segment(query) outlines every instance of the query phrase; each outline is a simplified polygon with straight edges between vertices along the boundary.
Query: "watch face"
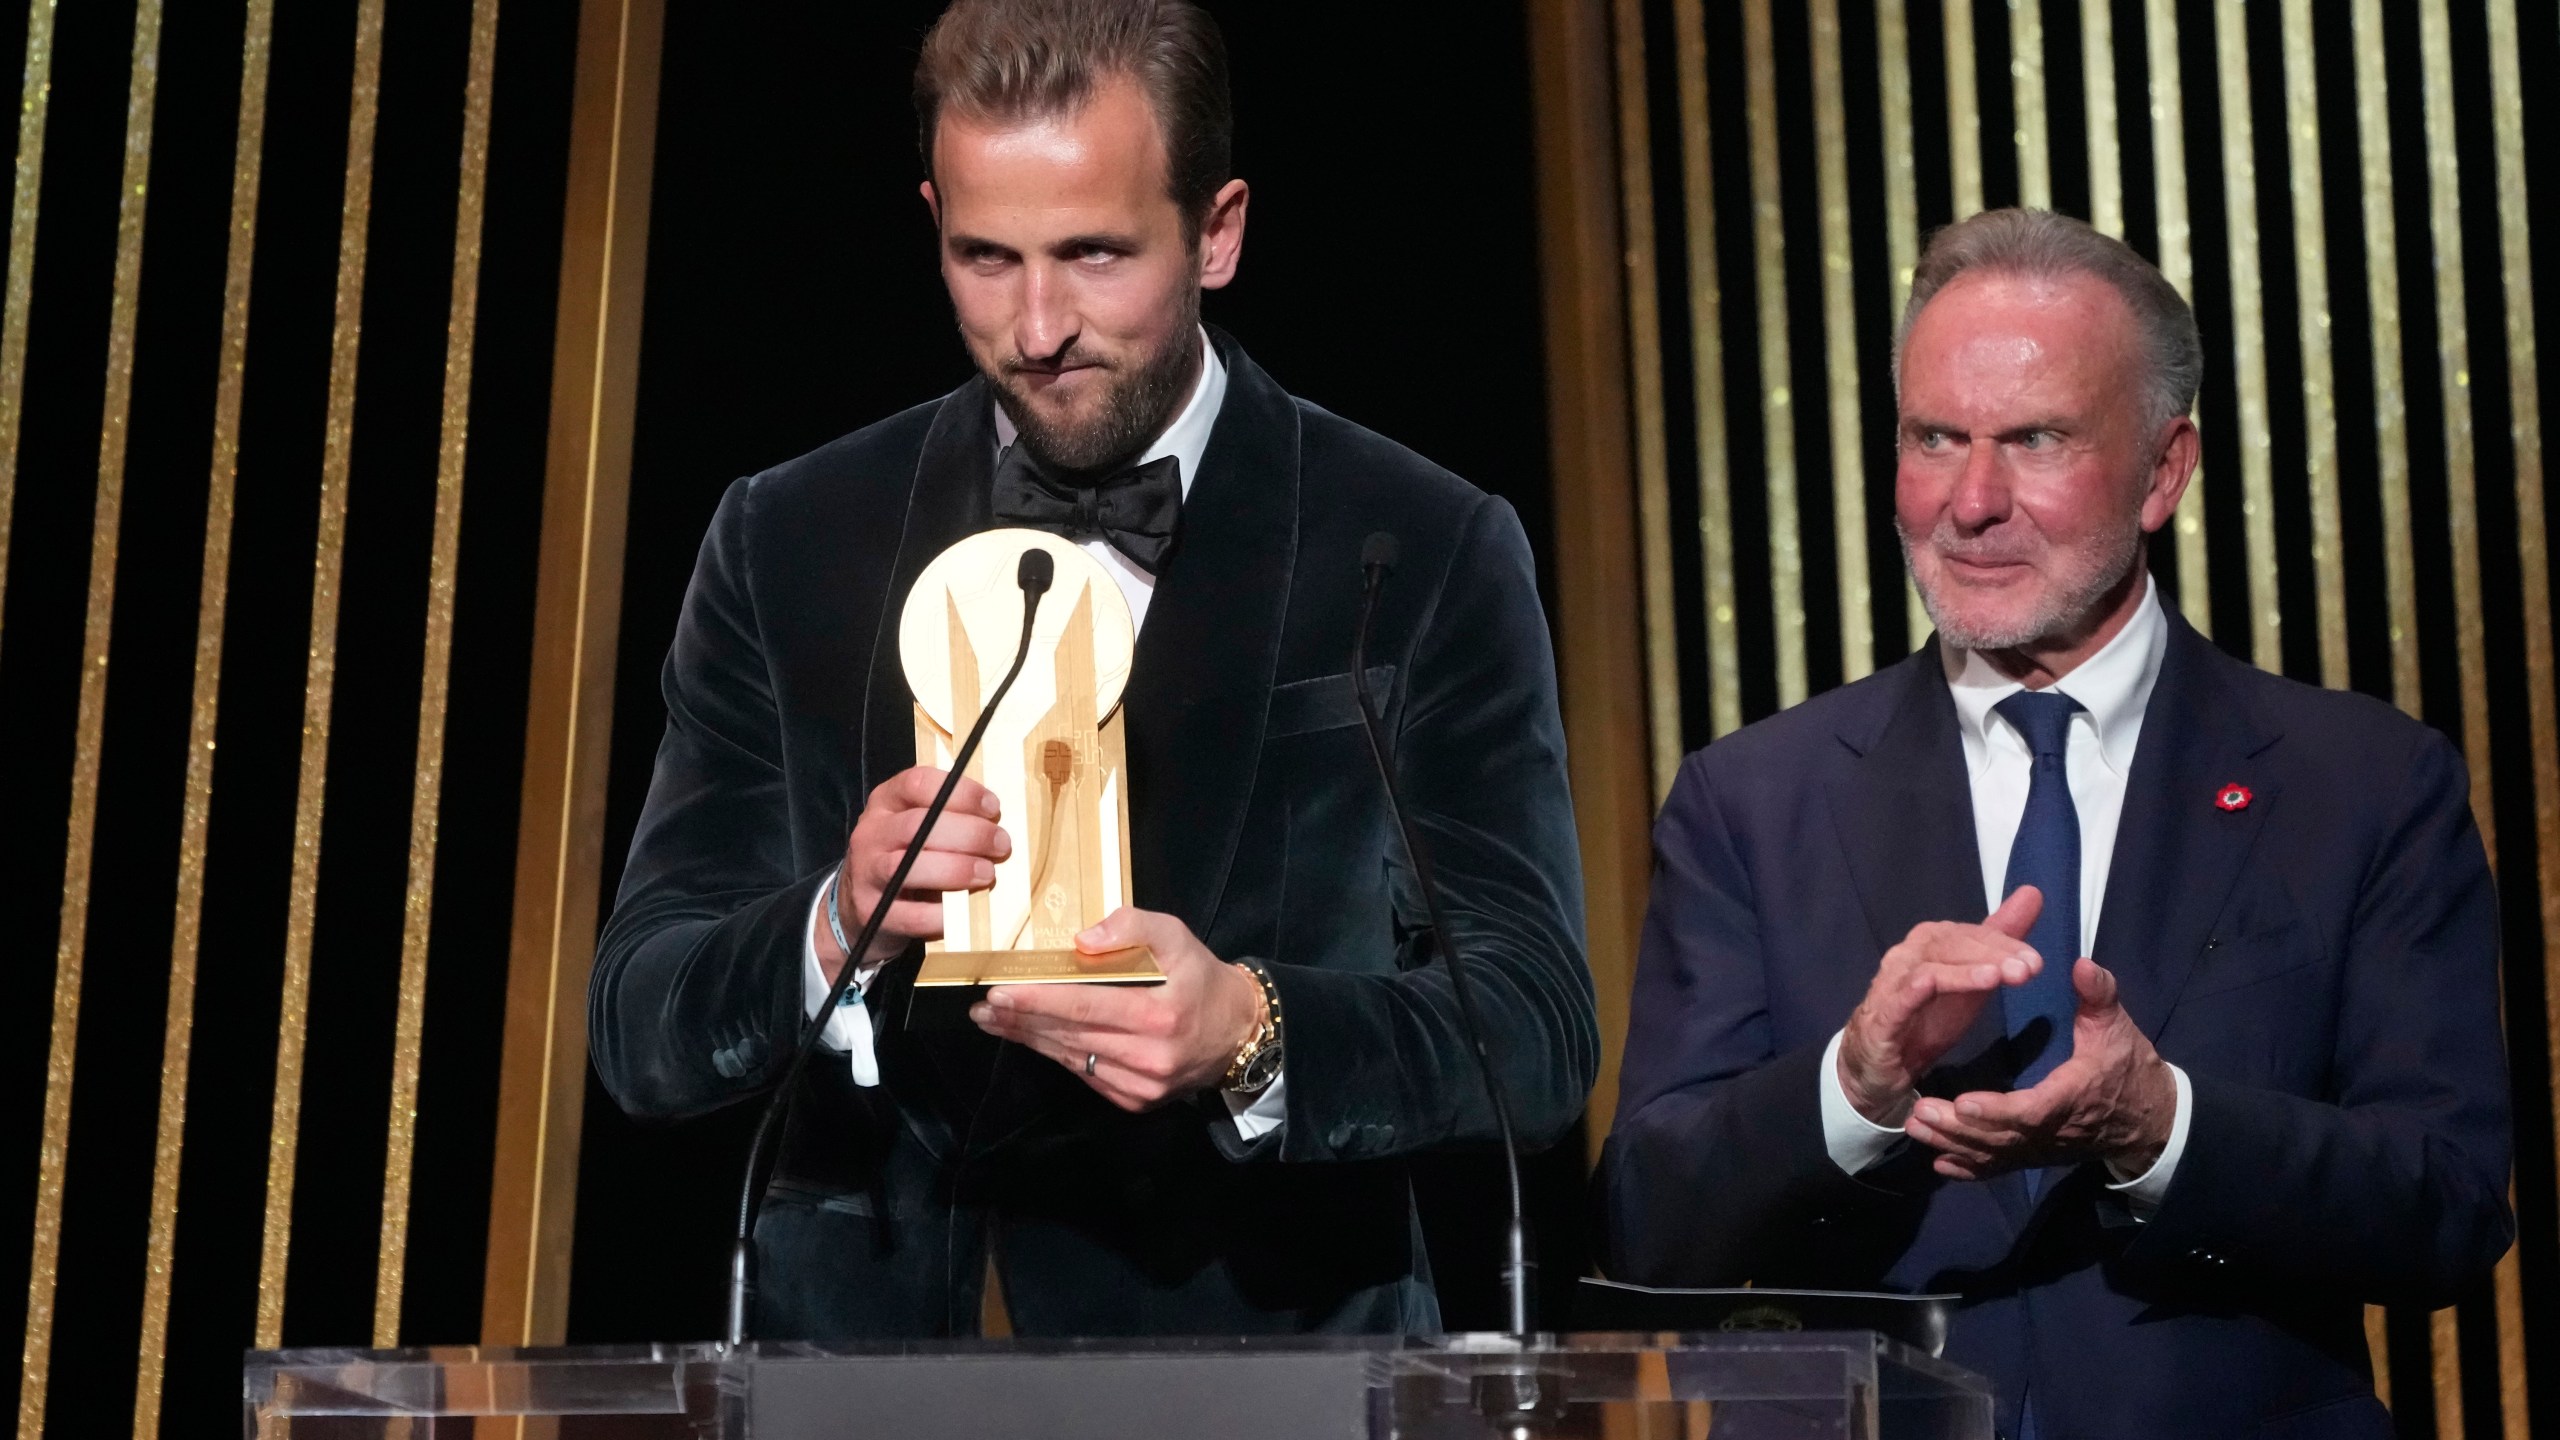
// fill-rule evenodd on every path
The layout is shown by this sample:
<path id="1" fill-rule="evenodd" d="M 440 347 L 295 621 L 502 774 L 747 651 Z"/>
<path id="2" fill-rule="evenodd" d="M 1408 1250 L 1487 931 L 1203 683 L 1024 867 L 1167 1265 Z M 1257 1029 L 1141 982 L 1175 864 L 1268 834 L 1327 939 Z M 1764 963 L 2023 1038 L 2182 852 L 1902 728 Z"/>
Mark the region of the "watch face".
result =
<path id="1" fill-rule="evenodd" d="M 1282 1051 L 1278 1045 L 1269 1045 L 1259 1050 L 1248 1063 L 1239 1090 L 1251 1093 L 1257 1093 L 1267 1088 L 1278 1075 L 1282 1064 Z"/>

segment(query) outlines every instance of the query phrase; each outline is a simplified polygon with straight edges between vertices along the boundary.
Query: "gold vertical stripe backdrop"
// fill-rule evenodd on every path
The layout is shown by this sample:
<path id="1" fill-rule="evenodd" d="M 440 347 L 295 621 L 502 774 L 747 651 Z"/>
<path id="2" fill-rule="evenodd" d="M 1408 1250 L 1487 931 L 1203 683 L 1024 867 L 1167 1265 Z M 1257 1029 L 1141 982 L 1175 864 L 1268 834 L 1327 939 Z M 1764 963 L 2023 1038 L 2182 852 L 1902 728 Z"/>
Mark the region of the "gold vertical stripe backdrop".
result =
<path id="1" fill-rule="evenodd" d="M 4 299 L 0 299 L 0 622 L 5 620 L 6 583 L 20 433 L 27 328 L 40 197 L 43 154 L 49 104 L 52 39 L 56 0 L 32 0 L 29 10 Z"/>
<path id="2" fill-rule="evenodd" d="M 1977 61 L 1972 0 L 1941 0 L 1943 51 L 1954 217 L 1960 219 L 1984 209 Z"/>
<path id="3" fill-rule="evenodd" d="M 1877 0 L 1876 12 L 1888 262 L 1888 336 L 1895 332 L 1912 283 L 1918 252 L 1917 200 L 1912 109 L 1912 79 L 1905 0 Z M 1906 577 L 1904 591 L 1906 647 L 1915 650 L 1924 644 L 1933 628 L 1917 590 Z"/>
<path id="4" fill-rule="evenodd" d="M 499 0 L 474 0 L 466 81 L 435 512 L 432 533 L 399 989 L 395 1025 L 382 1216 L 378 1250 L 373 1344 L 385 1348 L 397 1346 L 404 1280 L 433 894 L 470 400 Z"/>
<path id="5" fill-rule="evenodd" d="M 1775 60 L 1770 0 L 1745 0 L 1743 11 L 1747 68 L 1747 108 L 1764 429 L 1764 460 L 1779 705 L 1798 704 L 1808 692 L 1798 491 L 1784 249 L 1785 243 L 1775 91 Z"/>
<path id="6" fill-rule="evenodd" d="M 1652 179 L 1642 0 L 1613 0 L 1613 44 L 1618 102 L 1618 146 L 1638 504 L 1641 583 L 1651 780 L 1656 804 L 1668 796 L 1683 753 L 1670 537 L 1670 507 Z"/>
<path id="7" fill-rule="evenodd" d="M 2183 87 L 2175 0 L 2145 0 L 2145 34 L 2157 231 L 2157 262 L 2165 278 L 2184 295 L 2193 296 L 2192 236 L 2185 160 Z M 2208 638 L 2212 633 L 2208 560 L 2204 520 L 2206 475 L 2200 466 L 2174 519 L 2180 609 L 2184 618 Z"/>
<path id="8" fill-rule="evenodd" d="M 155 0 L 140 0 L 136 11 L 108 344 L 108 351 L 63 890 L 23 1363 L 19 1426 L 22 1437 L 40 1431 L 44 1414 L 81 986 L 119 532 L 153 105 L 156 90 L 159 7 Z"/>
<path id="9" fill-rule="evenodd" d="M 2082 64 L 2089 155 L 2090 223 L 2102 232 L 2121 238 L 2125 229 L 2112 8 L 2108 0 L 2081 0 Z"/>
<path id="10" fill-rule="evenodd" d="M 143 235 L 157 76 L 160 6 L 157 0 L 138 0 L 135 11 L 96 490 L 53 1004 L 23 1351 L 18 1431 L 22 1440 L 41 1434 L 45 1414 L 86 931 L 121 515 Z"/>
<path id="11" fill-rule="evenodd" d="M 211 800 L 249 307 L 264 128 L 273 0 L 251 0 L 245 17 L 239 111 L 227 250 L 204 544 L 170 970 L 138 1356 L 134 1440 L 153 1440 L 158 1435 L 165 1368 L 166 1329 L 172 1273 Z"/>
<path id="12" fill-rule="evenodd" d="M 2288 169 L 2292 201 L 2298 332 L 2306 431 L 2303 464 L 2308 479 L 2321 684 L 2335 689 L 2349 686 L 2342 523 L 2337 472 L 2337 422 L 2332 360 L 2325 203 L 2321 161 L 2317 82 L 2310 0 L 2282 0 L 2282 22 Z"/>
<path id="13" fill-rule="evenodd" d="M 2536 838 L 2538 915 L 2543 947 L 2546 1052 L 2560 1075 L 2560 719 L 2555 686 L 2534 306 L 2524 155 L 2518 26 L 2514 0 L 2487 0 L 2487 24 L 2510 407 Z M 2526 1440 L 2530 1427 L 2524 1385 L 2523 1302 L 2519 1250 L 2509 1250 L 2494 1279 L 2505 1440 Z"/>
<path id="14" fill-rule="evenodd" d="M 345 529 L 384 15 L 384 0 L 359 0 L 356 25 L 348 142 L 322 471 L 291 880 L 255 1337 L 258 1349 L 280 1345 L 298 1140 L 302 1075 L 337 642 L 336 626 Z"/>
<path id="15" fill-rule="evenodd" d="M 133 7 L 133 82 L 125 97 L 125 164 L 115 200 L 115 290 L 108 306 L 108 382 L 97 432 L 97 508 L 90 532 L 90 608 L 79 645 L 79 715 L 72 734 L 72 816 L 61 862 L 61 930 L 54 949 L 54 1027 L 44 1069 L 44 1135 L 36 1162 L 36 1229 L 26 1283 L 26 1338 L 18 1384 L 18 1438 L 28 1440 L 44 1432 L 44 1401 L 54 1355 L 54 1294 L 61 1251 L 61 1185 L 72 1161 L 72 1066 L 79 1042 L 79 978 L 90 938 L 90 860 L 97 833 L 97 776 L 108 717 L 108 648 L 115 623 L 115 551 L 125 503 L 125 424 L 133 409 L 133 326 L 140 317 L 143 264 L 143 204 L 151 177 L 151 106 L 159 95 L 159 0 L 139 0 Z"/>
<path id="16" fill-rule="evenodd" d="M 2245 648 L 2266 669 L 2282 669 L 2270 354 L 2261 252 L 2251 86 L 2281 83 L 2304 438 L 2300 462 L 2308 522 L 2318 675 L 2331 687 L 2349 683 L 2339 439 L 2313 12 L 2310 0 L 2280 0 L 2279 45 L 2252 58 L 2244 0 L 2209 0 L 2232 317 L 2244 574 L 2252 625 Z M 2546 968 L 2545 1040 L 2560 1071 L 2560 704 L 2555 700 L 2523 143 L 2514 0 L 2487 0 L 2518 526 Z M 2472 760 L 2475 808 L 2494 859 L 2477 473 L 2471 430 L 2458 151 L 2452 126 L 2453 64 L 2444 0 L 2423 0 L 2418 16 L 2438 353 L 2431 359 L 2444 404 L 2448 526 L 2464 751 Z M 2379 0 L 2354 0 L 2352 65 L 2339 72 L 2354 88 L 2365 269 L 2392 695 L 2405 711 L 2420 713 L 2420 676 L 2389 103 Z M 1789 336 L 1769 333 L 1787 319 L 1783 253 L 1787 223 L 1777 188 L 1775 55 L 1767 0 L 1750 0 L 1742 13 L 1764 412 L 1781 703 L 1797 698 L 1787 671 L 1803 665 L 1801 611 L 1788 615 L 1796 547 Z M 1715 553 L 1731 556 L 1730 505 L 1716 502 L 1732 467 L 1708 401 L 1721 405 L 1720 301 L 1713 255 L 1704 32 L 1697 0 L 1675 4 L 1700 425 L 1701 541 L 1708 554 L 1714 734 L 1734 728 L 1733 614 L 1717 607 Z M 1831 292 L 1850 290 L 1847 186 L 1836 184 L 1848 143 L 1840 93 L 1839 0 L 1807 0 L 1831 433 L 1835 455 L 1856 448 L 1855 328 L 1841 325 Z M 2144 41 L 2159 261 L 2174 285 L 2194 293 L 2182 70 L 2176 0 L 2145 0 Z M 1897 320 L 1916 243 L 1908 28 L 1901 0 L 1873 0 L 1883 138 L 1882 195 L 1891 299 Z M 2113 5 L 2082 0 L 2080 51 L 2093 224 L 2124 229 Z M 1958 216 L 1981 207 L 1980 114 L 1972 8 L 1965 0 L 1942 0 L 1950 194 Z M 2051 184 L 2039 0 L 2011 0 L 2012 103 L 2022 196 L 2044 198 Z M 2519 1276 L 2511 1252 L 2492 1287 L 2503 1431 L 2529 1434 Z M 2433 1403 L 2440 1434 L 2463 1434 L 2460 1319 L 2451 1309 L 2429 1317 Z M 2200 628 L 2209 625 L 2210 578 L 2201 491 L 2184 506 L 2176 528 L 2182 608 Z M 2385 1403 L 2391 1384 L 2379 1310 L 2367 1317 Z M 1840 566 L 1865 575 L 1864 536 L 1841 537 Z"/>
<path id="17" fill-rule="evenodd" d="M 2431 243 L 2433 247 L 2438 330 L 2437 372 L 2443 400 L 2448 529 L 2453 561 L 2462 747 L 2470 775 L 2472 809 L 2493 870 L 2499 862 L 2492 778 L 2478 526 L 2476 467 L 2470 397 L 2466 279 L 2463 264 L 2458 152 L 2454 127 L 2449 22 L 2445 0 L 2422 0 L 2419 9 Z M 2447 1436 L 2464 1434 L 2458 1313 L 2449 1307 L 2430 1316 L 2438 1433 Z"/>
<path id="18" fill-rule="evenodd" d="M 1839 0 L 1810 0 L 1821 273 L 1832 474 L 1834 548 L 1843 678 L 1852 681 L 1872 672 L 1874 655 L 1865 499 L 1865 472 L 1852 282 L 1853 261 L 1847 170 L 1847 139 L 1841 56 Z"/>
<path id="19" fill-rule="evenodd" d="M 2011 21 L 2009 74 L 2011 78 L 2015 130 L 2013 136 L 2019 170 L 2019 204 L 2034 208 L 2052 208 L 2050 136 L 2044 79 L 2042 0 L 2008 0 Z"/>
<path id="20" fill-rule="evenodd" d="M 2257 217 L 2257 193 L 2245 0 L 2217 0 L 2214 9 L 2227 243 L 2231 290 L 2233 355 L 2237 394 L 2246 573 L 2252 625 L 2249 649 L 2256 663 L 2269 671 L 2282 672 L 2281 613 L 2277 587 L 2272 466 L 2265 331 Z M 2200 512 L 2199 496 L 2181 507 L 2190 513 Z"/>
<path id="21" fill-rule="evenodd" d="M 1675 0 L 1674 16 L 1688 266 L 1702 558 L 1702 584 L 1709 669 L 1710 736 L 1718 738 L 1740 727 L 1742 713 L 1724 385 L 1721 296 L 1712 174 L 1703 0 Z"/>
<path id="22" fill-rule="evenodd" d="M 2420 676 L 2409 487 L 2410 476 L 2398 268 L 2397 224 L 2393 206 L 2392 146 L 2380 0 L 2354 0 L 2352 13 L 2360 162 L 2359 186 L 2365 241 L 2371 354 L 2373 358 L 2373 408 L 2381 501 L 2393 700 L 2405 713 L 2422 718 L 2423 703 Z"/>

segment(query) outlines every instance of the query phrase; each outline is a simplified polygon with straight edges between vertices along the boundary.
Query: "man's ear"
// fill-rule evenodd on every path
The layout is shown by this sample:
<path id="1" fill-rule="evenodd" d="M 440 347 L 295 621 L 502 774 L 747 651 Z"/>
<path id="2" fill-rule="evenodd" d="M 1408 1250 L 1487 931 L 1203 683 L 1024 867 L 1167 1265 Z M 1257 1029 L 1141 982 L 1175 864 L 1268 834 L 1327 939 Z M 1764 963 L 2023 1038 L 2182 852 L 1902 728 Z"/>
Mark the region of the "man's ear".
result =
<path id="1" fill-rule="evenodd" d="M 2191 417 L 2182 415 L 2169 422 L 2148 481 L 2148 488 L 2141 510 L 2142 529 L 2148 534 L 2166 525 L 2189 487 L 2200 460 L 2200 437 Z"/>
<path id="2" fill-rule="evenodd" d="M 1201 230 L 1201 289 L 1210 290 L 1222 288 L 1232 281 L 1238 269 L 1246 225 L 1250 189 L 1242 179 L 1231 179 L 1212 197 Z"/>
<path id="3" fill-rule="evenodd" d="M 927 207 L 938 233 L 941 225 L 938 196 L 932 181 L 928 179 L 919 184 L 919 193 Z"/>

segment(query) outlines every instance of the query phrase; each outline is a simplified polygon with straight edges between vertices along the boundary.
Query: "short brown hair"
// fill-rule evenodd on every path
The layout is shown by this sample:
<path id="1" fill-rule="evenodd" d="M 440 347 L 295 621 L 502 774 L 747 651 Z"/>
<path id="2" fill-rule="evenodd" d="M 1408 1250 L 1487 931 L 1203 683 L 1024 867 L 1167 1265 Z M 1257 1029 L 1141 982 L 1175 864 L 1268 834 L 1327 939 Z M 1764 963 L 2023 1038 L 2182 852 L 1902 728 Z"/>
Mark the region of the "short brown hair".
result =
<path id="1" fill-rule="evenodd" d="M 1933 234 L 1914 272 L 1909 300 L 1893 345 L 1894 379 L 1899 392 L 1903 347 L 1923 307 L 1958 276 L 1972 270 L 2047 280 L 2081 274 L 2108 284 L 2124 299 L 2135 321 L 2144 354 L 2146 423 L 2155 427 L 2193 410 L 2205 362 L 2197 324 L 2188 302 L 2149 261 L 2121 241 L 2077 219 L 2049 211 L 2019 208 L 1984 211 Z"/>
<path id="2" fill-rule="evenodd" d="M 1195 242 L 1211 201 L 1232 174 L 1232 113 L 1224 43 L 1215 21 L 1189 0 L 955 0 L 926 35 L 916 72 L 914 94 L 926 175 L 932 177 L 936 128 L 942 110 L 1007 123 L 1068 113 L 1081 107 L 1105 78 L 1124 74 L 1138 82 L 1157 118 L 1169 159 L 1168 192 L 1183 214 L 1186 238 Z"/>

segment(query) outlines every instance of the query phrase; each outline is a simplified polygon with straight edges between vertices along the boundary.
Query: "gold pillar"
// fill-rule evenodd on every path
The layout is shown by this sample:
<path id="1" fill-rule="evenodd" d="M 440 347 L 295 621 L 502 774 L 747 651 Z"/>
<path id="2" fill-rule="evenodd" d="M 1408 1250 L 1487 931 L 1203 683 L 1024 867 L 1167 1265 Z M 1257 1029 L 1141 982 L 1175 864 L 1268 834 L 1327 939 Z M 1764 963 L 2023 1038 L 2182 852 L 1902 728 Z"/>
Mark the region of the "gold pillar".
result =
<path id="1" fill-rule="evenodd" d="M 1643 723 L 1644 671 L 1638 624 L 1636 508 L 1629 422 L 1623 251 L 1618 226 L 1609 14 L 1601 0 L 1528 0 L 1552 467 L 1555 496 L 1559 674 L 1585 885 L 1586 925 L 1603 1049 L 1600 1077 L 1588 1104 L 1587 1140 L 1595 1157 L 1612 1118 L 1628 996 L 1649 877 L 1651 798 Z"/>
<path id="2" fill-rule="evenodd" d="M 484 1344 L 557 1344 L 564 1336 L 586 1058 L 585 999 L 599 900 L 601 852 L 663 14 L 661 0 L 583 0 L 580 16 L 513 916 L 483 1311 Z"/>

